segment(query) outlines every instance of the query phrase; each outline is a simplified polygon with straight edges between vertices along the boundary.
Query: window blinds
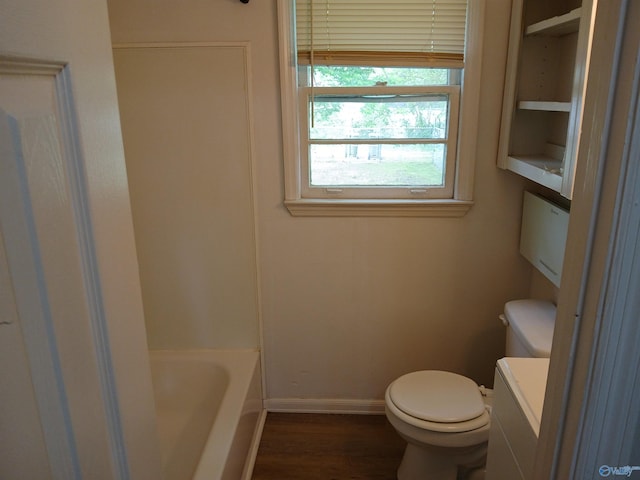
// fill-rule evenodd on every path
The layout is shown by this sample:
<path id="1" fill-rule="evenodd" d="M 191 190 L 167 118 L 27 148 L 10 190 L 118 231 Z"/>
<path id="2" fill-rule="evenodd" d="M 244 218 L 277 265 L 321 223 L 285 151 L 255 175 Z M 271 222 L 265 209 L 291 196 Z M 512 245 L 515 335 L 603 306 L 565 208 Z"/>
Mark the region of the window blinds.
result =
<path id="1" fill-rule="evenodd" d="M 368 65 L 462 67 L 464 60 L 467 0 L 296 0 L 296 32 L 298 60 L 302 64 Z"/>

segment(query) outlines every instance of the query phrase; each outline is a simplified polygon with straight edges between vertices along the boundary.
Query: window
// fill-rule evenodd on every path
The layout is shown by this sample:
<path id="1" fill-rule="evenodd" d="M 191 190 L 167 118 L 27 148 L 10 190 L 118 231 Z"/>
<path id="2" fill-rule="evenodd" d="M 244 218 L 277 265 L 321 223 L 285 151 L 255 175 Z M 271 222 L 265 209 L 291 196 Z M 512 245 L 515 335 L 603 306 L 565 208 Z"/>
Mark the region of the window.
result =
<path id="1" fill-rule="evenodd" d="M 482 0 L 452 0 L 412 0 L 400 3 L 374 0 L 296 0 L 279 0 L 285 169 L 285 204 L 293 215 L 416 215 L 462 216 L 472 204 L 472 194 L 479 83 L 479 60 L 482 18 Z"/>
<path id="2" fill-rule="evenodd" d="M 452 198 L 455 165 L 459 94 L 459 85 L 452 84 L 451 78 L 460 75 L 447 69 L 364 67 L 305 67 L 298 77 L 303 83 L 299 86 L 300 150 L 301 164 L 306 180 L 302 185 L 302 198 L 333 198 L 338 197 L 379 199 L 384 198 Z M 313 70 L 315 87 L 309 86 L 306 80 Z"/>

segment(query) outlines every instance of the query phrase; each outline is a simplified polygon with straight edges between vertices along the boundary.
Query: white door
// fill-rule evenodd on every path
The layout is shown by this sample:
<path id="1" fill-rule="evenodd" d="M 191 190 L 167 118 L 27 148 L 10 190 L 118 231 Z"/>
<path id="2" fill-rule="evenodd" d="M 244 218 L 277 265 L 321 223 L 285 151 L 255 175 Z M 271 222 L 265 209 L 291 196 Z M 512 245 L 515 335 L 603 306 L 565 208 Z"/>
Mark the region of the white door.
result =
<path id="1" fill-rule="evenodd" d="M 0 479 L 159 479 L 159 458 L 136 259 L 117 108 L 106 1 L 61 0 L 0 0 L 0 386 Z"/>

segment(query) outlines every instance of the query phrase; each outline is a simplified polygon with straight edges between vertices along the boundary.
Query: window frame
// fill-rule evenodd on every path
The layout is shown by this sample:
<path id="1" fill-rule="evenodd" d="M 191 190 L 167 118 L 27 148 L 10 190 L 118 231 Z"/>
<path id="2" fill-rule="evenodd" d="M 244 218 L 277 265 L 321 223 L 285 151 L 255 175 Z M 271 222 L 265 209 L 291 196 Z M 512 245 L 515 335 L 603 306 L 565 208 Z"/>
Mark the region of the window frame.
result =
<path id="1" fill-rule="evenodd" d="M 301 106 L 298 82 L 297 55 L 295 49 L 294 0 L 277 0 L 279 32 L 281 94 L 283 140 L 285 206 L 293 216 L 434 216 L 457 217 L 464 216 L 473 204 L 473 182 L 475 171 L 482 47 L 485 5 L 485 0 L 469 0 L 464 67 L 460 89 L 458 131 L 452 198 L 429 198 L 425 196 L 418 198 L 358 198 L 353 196 L 317 195 L 309 196 L 303 184 L 308 171 L 303 163 L 302 148 L 306 148 L 301 131 L 306 124 L 302 112 L 306 107 Z"/>
<path id="2" fill-rule="evenodd" d="M 435 86 L 393 87 L 299 87 L 300 150 L 301 173 L 311 175 L 310 146 L 324 144 L 341 144 L 350 143 L 359 145 L 366 144 L 374 145 L 387 143 L 396 144 L 406 143 L 427 144 L 442 144 L 446 146 L 445 167 L 445 183 L 442 187 L 421 186 L 370 186 L 360 185 L 316 186 L 301 180 L 301 198 L 340 198 L 363 199 L 400 199 L 423 198 L 452 198 L 457 144 L 450 139 L 457 140 L 457 132 L 459 116 L 459 85 L 439 85 Z M 350 95 L 348 94 L 361 95 L 418 94 L 442 94 L 447 96 L 448 107 L 447 118 L 447 134 L 445 138 L 429 139 L 396 138 L 392 139 L 356 139 L 346 142 L 341 139 L 321 140 L 311 139 L 309 135 L 309 114 L 310 96 L 335 95 Z"/>

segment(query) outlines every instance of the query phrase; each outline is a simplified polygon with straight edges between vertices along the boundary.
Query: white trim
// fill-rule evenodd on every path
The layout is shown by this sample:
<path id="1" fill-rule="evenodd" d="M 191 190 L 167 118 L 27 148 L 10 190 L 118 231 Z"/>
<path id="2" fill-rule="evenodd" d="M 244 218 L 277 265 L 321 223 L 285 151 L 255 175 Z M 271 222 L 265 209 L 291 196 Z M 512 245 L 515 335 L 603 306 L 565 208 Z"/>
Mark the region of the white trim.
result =
<path id="1" fill-rule="evenodd" d="M 296 201 L 300 199 L 300 165 L 298 159 L 300 145 L 297 97 L 294 93 L 297 88 L 297 76 L 294 31 L 290 28 L 292 20 L 292 2 L 288 0 L 277 0 L 277 7 L 278 14 L 279 52 L 281 97 L 283 144 L 284 172 L 285 202 Z"/>
<path id="2" fill-rule="evenodd" d="M 249 50 L 250 42 L 246 41 L 224 42 L 219 42 L 216 41 L 212 42 L 138 42 L 116 43 L 112 44 L 112 49 L 125 49 L 148 48 L 182 48 L 205 47 L 218 47 L 222 48 L 227 47 L 243 47 Z"/>
<path id="3" fill-rule="evenodd" d="M 264 400 L 266 411 L 273 412 L 300 413 L 369 414 L 383 414 L 385 405 L 384 400 L 362 399 L 321 399 L 281 398 L 273 398 Z"/>
<path id="4" fill-rule="evenodd" d="M 485 0 L 473 0 L 468 2 L 465 61 L 465 65 L 462 82 L 462 93 L 460 97 L 459 115 L 460 119 L 458 134 L 456 177 L 454 185 L 454 200 L 469 201 L 473 200 L 478 131 L 480 123 L 480 107 L 484 32 L 485 28 Z"/>
<path id="5" fill-rule="evenodd" d="M 639 465 L 637 456 L 640 431 L 636 397 L 638 393 L 640 358 L 637 351 L 638 331 L 638 279 L 637 258 L 640 239 L 637 197 L 640 193 L 637 178 L 638 145 L 631 131 L 640 114 L 637 96 L 639 67 L 640 31 L 634 28 L 640 18 L 640 3 L 624 0 L 613 0 L 598 3 L 593 40 L 592 65 L 599 65 L 589 74 L 571 215 L 567 250 L 563 271 L 563 287 L 560 292 L 553 347 L 533 479 L 538 480 L 573 478 L 597 478 L 600 465 L 618 466 Z M 622 182 L 629 175 L 629 183 Z"/>
<path id="6" fill-rule="evenodd" d="M 361 216 L 365 217 L 380 216 L 409 217 L 463 217 L 473 205 L 473 201 L 443 200 L 354 200 L 346 199 L 342 200 L 328 199 L 303 199 L 297 200 L 285 201 L 285 205 L 292 216 Z"/>
<path id="7" fill-rule="evenodd" d="M 520 27 L 522 20 L 524 5 L 523 0 L 512 0 L 511 5 L 511 11 L 505 77 L 503 89 L 503 99 L 501 115 L 501 122 L 498 143 L 497 167 L 504 169 L 508 169 L 508 160 L 510 152 L 510 141 L 511 121 L 516 104 L 516 92 L 517 76 L 519 61 L 519 57 L 522 40 Z"/>
<path id="8" fill-rule="evenodd" d="M 575 464 L 576 478 L 586 478 L 594 474 L 602 464 L 613 466 L 635 465 L 639 467 L 636 447 L 639 415 L 637 407 L 637 400 L 640 390 L 640 353 L 637 347 L 640 342 L 640 329 L 637 324 L 640 313 L 640 305 L 636 299 L 640 286 L 640 206 L 637 200 L 640 196 L 640 105 L 638 99 L 638 81 L 640 70 L 637 65 L 632 97 L 632 116 L 629 120 L 619 180 L 618 198 L 614 228 L 615 244 L 609 253 L 608 266 L 599 307 L 599 334 L 591 356 L 587 395 L 585 396 L 583 424 L 578 441 L 580 447 Z"/>
<path id="9" fill-rule="evenodd" d="M 267 416 L 267 410 L 263 409 L 260 414 L 248 454 L 241 480 L 251 480 L 255 464 L 263 431 Z"/>
<path id="10" fill-rule="evenodd" d="M 251 59 L 252 55 L 250 42 L 237 43 L 232 46 L 238 45 L 244 47 L 244 55 L 246 79 L 246 93 L 248 128 L 249 130 L 249 154 L 250 160 L 249 164 L 251 181 L 251 195 L 253 214 L 253 235 L 256 290 L 255 294 L 256 310 L 257 336 L 256 341 L 260 356 L 261 392 L 266 392 L 266 364 L 264 356 L 264 334 L 262 310 L 261 264 L 259 248 L 257 247 L 262 244 L 259 240 L 259 220 L 258 195 L 257 164 L 254 122 L 255 119 L 253 105 L 253 73 L 251 69 L 252 64 Z"/>
<path id="11" fill-rule="evenodd" d="M 121 479 L 130 479 L 129 468 L 123 428 L 109 338 L 108 326 L 102 292 L 88 197 L 84 164 L 80 148 L 72 92 L 72 84 L 69 71 L 66 67 L 56 78 L 56 87 L 57 101 L 60 113 L 60 127 L 67 166 L 69 190 L 74 213 L 77 230 L 78 245 L 85 287 L 87 304 L 90 315 L 90 321 L 98 368 L 98 377 L 100 382 L 111 448 L 111 454 L 114 468 Z"/>
<path id="12" fill-rule="evenodd" d="M 584 0 L 582 2 L 576 53 L 576 58 L 584 58 L 583 62 L 576 62 L 573 79 L 573 89 L 567 129 L 567 138 L 565 154 L 565 161 L 563 167 L 565 173 L 562 177 L 561 196 L 571 199 L 573 195 L 578 150 L 584 107 L 584 98 L 586 91 L 591 56 L 592 34 L 595 21 L 595 7 L 598 1 Z"/>

